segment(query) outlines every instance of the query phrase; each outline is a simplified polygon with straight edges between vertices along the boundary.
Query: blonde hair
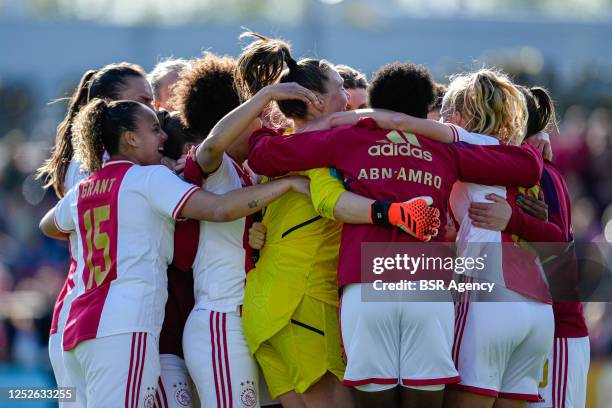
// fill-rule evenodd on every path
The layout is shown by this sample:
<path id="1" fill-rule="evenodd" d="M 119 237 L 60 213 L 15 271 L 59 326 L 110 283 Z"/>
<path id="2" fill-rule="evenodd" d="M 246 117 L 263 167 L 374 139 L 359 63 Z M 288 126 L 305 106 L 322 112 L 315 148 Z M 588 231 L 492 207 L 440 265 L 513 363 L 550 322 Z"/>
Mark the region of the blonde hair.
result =
<path id="1" fill-rule="evenodd" d="M 501 141 L 506 144 L 520 144 L 526 134 L 527 118 L 526 102 L 523 93 L 515 86 L 507 75 L 499 71 L 491 69 L 481 69 L 475 72 L 453 76 L 443 100 L 443 109 L 450 113 L 459 112 L 465 120 L 465 128 L 469 131 L 497 137 Z"/>
<path id="2" fill-rule="evenodd" d="M 147 79 L 151 85 L 155 100 L 159 101 L 161 97 L 161 86 L 162 82 L 169 74 L 174 73 L 178 75 L 182 72 L 191 68 L 191 61 L 180 58 L 178 59 L 168 58 L 157 63 L 151 72 L 147 75 Z"/>

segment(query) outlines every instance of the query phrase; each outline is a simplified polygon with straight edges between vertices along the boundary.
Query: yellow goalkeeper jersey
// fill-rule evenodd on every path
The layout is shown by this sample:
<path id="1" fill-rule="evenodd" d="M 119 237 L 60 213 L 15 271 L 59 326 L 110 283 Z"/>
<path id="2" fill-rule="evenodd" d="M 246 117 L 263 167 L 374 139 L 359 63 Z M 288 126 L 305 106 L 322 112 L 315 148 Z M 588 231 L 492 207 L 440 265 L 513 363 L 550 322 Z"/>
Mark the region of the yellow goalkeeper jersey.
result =
<path id="1" fill-rule="evenodd" d="M 304 296 L 309 296 L 338 308 L 337 265 L 340 240 L 341 224 L 333 219 L 333 209 L 336 202 L 345 190 L 341 181 L 333 174 L 335 170 L 325 168 L 305 171 L 300 173 L 310 178 L 312 200 L 300 193 L 290 191 L 266 207 L 262 221 L 267 228 L 266 240 L 255 268 L 247 274 L 243 310 L 243 329 L 251 352 L 255 353 L 261 343 L 269 339 L 287 325 Z"/>

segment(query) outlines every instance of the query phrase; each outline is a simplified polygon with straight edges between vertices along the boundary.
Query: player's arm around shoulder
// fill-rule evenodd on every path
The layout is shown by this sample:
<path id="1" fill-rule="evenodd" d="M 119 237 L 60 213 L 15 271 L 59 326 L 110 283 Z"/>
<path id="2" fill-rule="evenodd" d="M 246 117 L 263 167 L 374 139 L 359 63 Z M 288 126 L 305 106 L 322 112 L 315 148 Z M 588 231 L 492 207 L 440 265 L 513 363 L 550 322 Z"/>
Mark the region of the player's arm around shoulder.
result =
<path id="1" fill-rule="evenodd" d="M 319 215 L 335 220 L 334 209 L 342 194 L 346 191 L 342 182 L 337 176 L 337 170 L 330 168 L 320 168 L 307 171 L 303 173 L 310 178 L 310 194 L 312 203 L 314 208 Z"/>
<path id="2" fill-rule="evenodd" d="M 55 212 L 56 208 L 54 207 L 48 211 L 39 223 L 39 227 L 42 233 L 46 236 L 50 238 L 62 240 L 68 240 L 69 236 L 69 232 L 63 231 L 59 229 L 55 221 Z"/>
<path id="3" fill-rule="evenodd" d="M 40 222 L 39 227 L 42 233 L 48 237 L 56 239 L 65 240 L 69 238 L 70 233 L 76 229 L 70 210 L 71 202 L 78 195 L 79 187 L 78 184 L 66 193 L 66 194 L 54 207 L 47 212 Z"/>

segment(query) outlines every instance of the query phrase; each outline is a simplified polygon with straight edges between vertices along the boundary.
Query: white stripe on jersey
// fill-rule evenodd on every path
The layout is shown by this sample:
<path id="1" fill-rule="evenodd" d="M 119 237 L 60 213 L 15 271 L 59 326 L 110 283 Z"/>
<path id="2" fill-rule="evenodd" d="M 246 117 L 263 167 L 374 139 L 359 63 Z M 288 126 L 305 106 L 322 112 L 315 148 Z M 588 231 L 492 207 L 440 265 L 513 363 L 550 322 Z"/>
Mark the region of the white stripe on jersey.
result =
<path id="1" fill-rule="evenodd" d="M 468 215 L 469 208 L 472 202 L 493 202 L 485 198 L 486 195 L 493 193 L 506 198 L 506 188 L 502 186 L 488 186 L 472 183 L 456 182 L 453 186 L 450 197 L 450 205 L 454 216 L 458 223 L 457 230 L 457 256 L 478 258 L 484 252 L 488 252 L 487 262 L 487 280 L 504 287 L 501 253 L 501 247 L 488 251 L 484 248 L 470 243 L 502 243 L 501 232 L 475 227 Z M 450 126 L 459 141 L 477 145 L 499 145 L 499 140 L 490 136 L 469 132 L 457 126 Z M 470 271 L 466 271 L 466 275 L 470 277 Z M 497 267 L 492 268 L 493 264 Z"/>
<path id="2" fill-rule="evenodd" d="M 200 226 L 200 236 L 197 254 L 194 263 L 195 307 L 222 312 L 234 312 L 242 304 L 244 295 L 244 282 L 246 277 L 245 266 L 245 252 L 243 239 L 245 230 L 246 218 L 242 218 L 231 222 L 211 222 L 201 221 Z M 207 177 L 202 186 L 205 190 L 218 194 L 223 194 L 243 187 L 243 183 L 234 163 L 228 155 L 224 153 L 222 161 L 218 169 Z"/>

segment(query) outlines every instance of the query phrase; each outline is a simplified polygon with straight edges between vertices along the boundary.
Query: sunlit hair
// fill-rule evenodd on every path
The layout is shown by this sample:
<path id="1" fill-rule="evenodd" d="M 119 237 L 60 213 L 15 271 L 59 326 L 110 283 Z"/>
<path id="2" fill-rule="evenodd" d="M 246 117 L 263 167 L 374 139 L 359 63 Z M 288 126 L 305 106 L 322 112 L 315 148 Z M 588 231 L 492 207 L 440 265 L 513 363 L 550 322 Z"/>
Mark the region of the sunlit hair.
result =
<path id="1" fill-rule="evenodd" d="M 343 79 L 345 89 L 367 89 L 368 86 L 368 82 L 365 74 L 362 73 L 347 65 L 336 65 L 335 67 L 336 71 L 340 74 Z"/>
<path id="2" fill-rule="evenodd" d="M 120 95 L 127 87 L 127 83 L 130 78 L 141 78 L 146 79 L 146 73 L 139 65 L 125 62 L 108 64 L 96 72 L 92 77 L 89 84 L 88 101 L 98 98 L 104 98 L 114 100 L 120 99 Z"/>
<path id="3" fill-rule="evenodd" d="M 157 63 L 151 72 L 146 76 L 152 88 L 154 97 L 156 101 L 159 101 L 161 96 L 161 85 L 164 79 L 170 74 L 174 73 L 178 75 L 183 71 L 189 69 L 191 65 L 190 61 L 183 59 L 178 59 L 168 58 Z"/>
<path id="4" fill-rule="evenodd" d="M 218 121 L 240 104 L 240 99 L 234 87 L 234 73 L 236 65 L 236 60 L 227 56 L 220 56 L 207 52 L 200 59 L 193 61 L 190 69 L 183 72 L 180 79 L 175 86 L 175 105 L 180 114 L 180 118 L 184 125 L 201 138 L 205 138 Z"/>
<path id="5" fill-rule="evenodd" d="M 52 150 L 50 158 L 45 161 L 41 167 L 37 170 L 36 177 L 45 179 L 44 188 L 52 187 L 59 198 L 63 197 L 65 193 L 64 188 L 64 181 L 70 162 L 73 157 L 74 151 L 71 139 L 73 123 L 76 116 L 82 107 L 87 103 L 89 84 L 92 77 L 96 72 L 95 70 L 89 70 L 83 75 L 72 96 L 70 99 L 66 115 L 57 128 L 55 144 Z"/>
<path id="6" fill-rule="evenodd" d="M 244 32 L 240 38 L 255 38 L 256 40 L 245 47 L 238 60 L 235 78 L 237 89 L 243 101 L 248 99 L 265 86 L 278 82 L 294 82 L 314 92 L 326 94 L 326 84 L 329 79 L 328 73 L 334 69 L 331 63 L 323 60 L 307 58 L 297 61 L 292 57 L 290 47 L 287 42 L 277 39 L 271 39 L 253 32 Z M 306 103 L 300 100 L 285 100 L 277 102 L 280 110 L 286 117 L 293 119 L 306 119 L 308 111 Z"/>
<path id="7" fill-rule="evenodd" d="M 548 130 L 556 127 L 556 114 L 554 102 L 546 89 L 542 87 L 529 87 L 519 86 L 519 88 L 525 97 L 528 115 L 527 126 L 527 137 L 531 136 L 539 132 Z"/>
<path id="8" fill-rule="evenodd" d="M 521 91 L 513 83 L 505 73 L 491 69 L 481 69 L 473 73 L 461 74 L 452 77 L 443 100 L 443 114 L 460 113 L 464 120 L 466 130 L 496 137 L 505 144 L 520 144 L 526 134 L 527 114 L 525 99 Z"/>
<path id="9" fill-rule="evenodd" d="M 82 162 L 82 168 L 91 173 L 98 170 L 102 167 L 104 150 L 111 156 L 118 152 L 121 134 L 128 131 L 137 131 L 137 116 L 141 109 L 149 109 L 139 102 L 125 100 L 109 102 L 102 99 L 94 99 L 81 109 L 75 120 L 72 142 L 75 148 L 77 156 Z"/>
<path id="10" fill-rule="evenodd" d="M 89 70 L 84 74 L 69 101 L 67 112 L 64 118 L 57 128 L 55 144 L 50 156 L 37 171 L 36 177 L 45 179 L 44 189 L 52 186 L 58 197 L 64 197 L 64 181 L 70 162 L 73 158 L 74 148 L 71 140 L 73 136 L 72 132 L 74 119 L 82 107 L 94 98 L 103 98 L 111 100 L 118 99 L 127 86 L 127 81 L 134 77 L 145 77 L 145 73 L 140 66 L 125 62 L 106 65 L 99 70 Z"/>
<path id="11" fill-rule="evenodd" d="M 435 83 L 434 86 L 435 99 L 431 106 L 429 110 L 432 111 L 440 111 L 442 106 L 442 102 L 447 89 L 445 85 L 440 83 Z"/>

